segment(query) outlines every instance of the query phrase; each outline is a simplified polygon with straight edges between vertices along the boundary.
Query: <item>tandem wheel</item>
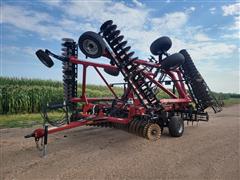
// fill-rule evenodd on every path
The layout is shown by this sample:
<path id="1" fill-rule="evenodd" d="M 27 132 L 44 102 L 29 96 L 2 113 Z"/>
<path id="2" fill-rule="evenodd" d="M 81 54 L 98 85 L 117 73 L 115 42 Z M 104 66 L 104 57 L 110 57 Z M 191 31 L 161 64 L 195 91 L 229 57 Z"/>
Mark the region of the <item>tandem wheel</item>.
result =
<path id="1" fill-rule="evenodd" d="M 181 137 L 184 131 L 184 122 L 182 118 L 178 116 L 172 116 L 170 120 L 168 125 L 169 133 L 172 137 Z"/>

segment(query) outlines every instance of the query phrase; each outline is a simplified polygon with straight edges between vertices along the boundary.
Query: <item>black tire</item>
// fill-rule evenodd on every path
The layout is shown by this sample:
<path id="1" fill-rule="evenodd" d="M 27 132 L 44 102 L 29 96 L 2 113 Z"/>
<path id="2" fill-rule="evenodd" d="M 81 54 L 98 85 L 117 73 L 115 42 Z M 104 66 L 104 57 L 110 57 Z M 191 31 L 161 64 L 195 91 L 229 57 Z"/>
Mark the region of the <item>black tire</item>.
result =
<path id="1" fill-rule="evenodd" d="M 118 76 L 119 74 L 119 70 L 117 69 L 112 69 L 104 68 L 104 71 L 108 74 L 114 76 Z"/>
<path id="2" fill-rule="evenodd" d="M 161 37 L 157 39 L 151 44 L 150 49 L 151 53 L 154 55 L 158 55 L 162 54 L 162 53 L 167 51 L 171 48 L 172 44 L 172 42 L 170 38 L 166 36 L 162 36 L 164 37 Z"/>
<path id="3" fill-rule="evenodd" d="M 183 55 L 179 53 L 174 53 L 176 54 L 173 54 L 169 56 L 164 59 L 163 60 L 161 63 L 161 67 L 159 68 L 166 70 L 173 70 L 180 66 L 180 65 L 184 64 L 185 60 L 184 56 Z"/>
<path id="4" fill-rule="evenodd" d="M 50 68 L 54 65 L 53 61 L 52 60 L 47 53 L 46 54 L 43 50 L 39 49 L 39 50 L 35 52 L 37 53 L 35 53 L 39 60 L 46 66 Z"/>
<path id="5" fill-rule="evenodd" d="M 173 137 L 181 137 L 184 131 L 184 122 L 182 118 L 178 116 L 172 116 L 169 122 L 168 126 L 169 130 L 169 134 Z"/>
<path id="6" fill-rule="evenodd" d="M 88 57 L 93 58 L 98 58 L 102 56 L 104 52 L 106 47 L 105 43 L 100 35 L 96 33 L 91 31 L 88 31 L 84 33 L 79 37 L 78 44 L 80 49 L 83 53 L 84 54 Z"/>

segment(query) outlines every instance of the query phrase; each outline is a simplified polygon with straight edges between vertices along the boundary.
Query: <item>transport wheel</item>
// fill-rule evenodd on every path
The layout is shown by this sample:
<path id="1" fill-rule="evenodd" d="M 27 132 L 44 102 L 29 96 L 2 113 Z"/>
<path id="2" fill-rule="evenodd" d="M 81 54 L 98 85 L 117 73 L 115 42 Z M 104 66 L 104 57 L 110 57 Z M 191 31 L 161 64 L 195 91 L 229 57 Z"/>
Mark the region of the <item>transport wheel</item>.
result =
<path id="1" fill-rule="evenodd" d="M 173 118 L 172 116 L 168 125 L 170 135 L 173 137 L 178 137 L 182 136 L 182 135 L 184 131 L 184 123 L 182 118 L 178 116 L 173 116 Z"/>
<path id="2" fill-rule="evenodd" d="M 172 44 L 172 42 L 170 38 L 166 36 L 162 36 L 164 37 L 161 37 L 157 39 L 151 44 L 150 49 L 151 53 L 154 55 L 158 55 L 162 54 L 162 53 L 167 51 L 171 48 Z"/>
<path id="3" fill-rule="evenodd" d="M 146 131 L 146 135 L 145 137 L 150 140 L 153 141 L 155 141 L 159 139 L 161 134 L 161 129 L 159 125 L 155 123 L 151 123 L 147 126 Z"/>
<path id="4" fill-rule="evenodd" d="M 164 59 L 163 60 L 161 63 L 161 68 L 165 70 L 171 70 L 175 69 L 181 65 L 185 62 L 185 60 L 184 56 L 180 53 L 175 53 L 169 56 Z"/>
<path id="5" fill-rule="evenodd" d="M 80 49 L 83 53 L 84 54 L 88 57 L 93 58 L 97 58 L 101 57 L 104 52 L 104 51 L 106 47 L 105 43 L 100 35 L 96 33 L 91 31 L 86 31 L 88 32 L 83 33 L 80 37 L 78 41 L 78 44 Z"/>
<path id="6" fill-rule="evenodd" d="M 39 59 L 45 66 L 49 67 L 49 68 L 53 66 L 54 64 L 52 60 L 47 53 L 46 54 L 43 50 L 39 49 L 40 50 L 36 51 L 35 55 L 36 53 L 36 55 Z"/>

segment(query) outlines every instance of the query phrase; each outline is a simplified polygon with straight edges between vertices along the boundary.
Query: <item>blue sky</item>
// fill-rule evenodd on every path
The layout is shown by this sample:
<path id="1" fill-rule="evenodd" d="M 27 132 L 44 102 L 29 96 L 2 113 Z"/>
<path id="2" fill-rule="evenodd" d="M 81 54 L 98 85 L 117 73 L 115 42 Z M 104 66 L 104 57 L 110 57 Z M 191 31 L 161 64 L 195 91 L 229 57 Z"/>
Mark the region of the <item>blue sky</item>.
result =
<path id="1" fill-rule="evenodd" d="M 35 56 L 35 51 L 40 48 L 49 49 L 56 53 L 60 53 L 61 45 L 61 38 L 65 37 L 69 37 L 73 38 L 77 41 L 79 37 L 83 32 L 91 30 L 98 32 L 100 26 L 105 20 L 112 19 L 117 25 L 137 55 L 141 59 L 149 57 L 150 53 L 149 49 L 151 42 L 161 36 L 168 36 L 172 39 L 173 45 L 169 52 L 172 53 L 177 52 L 182 49 L 187 49 L 205 80 L 213 91 L 222 92 L 232 92 L 239 93 L 239 57 L 240 1 L 179 1 L 142 1 L 138 0 L 126 1 L 65 1 L 61 0 L 17 1 L 6 1 L 1 1 L 1 18 L 0 22 L 1 28 L 1 57 L 0 70 L 1 76 L 20 77 L 61 80 L 61 62 L 56 62 L 54 67 L 50 69 L 45 67 L 39 62 Z M 91 69 L 88 72 L 88 83 L 93 84 L 103 84 L 102 80 L 98 78 L 96 73 Z M 121 77 L 115 78 L 107 76 L 110 82 L 117 81 L 122 81 Z M 90 59 L 88 60 L 108 63 L 109 61 L 105 59 Z M 79 52 L 79 58 L 84 59 L 83 53 Z M 79 68 L 79 79 L 81 82 L 81 68 Z"/>

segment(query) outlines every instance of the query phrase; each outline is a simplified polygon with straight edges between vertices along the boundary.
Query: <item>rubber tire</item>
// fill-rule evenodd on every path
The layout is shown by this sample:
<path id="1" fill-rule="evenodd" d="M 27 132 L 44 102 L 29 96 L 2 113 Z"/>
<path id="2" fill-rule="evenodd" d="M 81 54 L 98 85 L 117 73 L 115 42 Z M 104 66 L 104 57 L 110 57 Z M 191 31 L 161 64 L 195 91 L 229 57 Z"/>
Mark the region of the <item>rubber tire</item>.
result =
<path id="1" fill-rule="evenodd" d="M 35 52 L 37 53 L 35 53 L 38 58 L 43 64 L 49 68 L 51 68 L 54 64 L 52 60 L 47 53 L 44 53 L 46 52 L 40 49 Z"/>
<path id="2" fill-rule="evenodd" d="M 114 76 L 118 76 L 119 74 L 119 70 L 114 70 L 106 68 L 104 68 L 104 72 L 105 72 L 110 75 Z"/>
<path id="3" fill-rule="evenodd" d="M 168 124 L 169 134 L 173 137 L 181 137 L 184 131 L 184 122 L 182 118 L 178 116 L 172 116 L 169 123 Z M 182 129 L 180 132 L 180 128 L 182 125 Z"/>
<path id="4" fill-rule="evenodd" d="M 161 67 L 160 68 L 168 71 L 169 70 L 173 70 L 182 65 L 183 63 L 184 65 L 185 60 L 184 56 L 180 53 L 175 53 L 169 56 L 164 59 L 163 60 L 160 64 L 161 64 Z"/>
<path id="5" fill-rule="evenodd" d="M 157 39 L 151 44 L 150 49 L 151 53 L 154 55 L 159 55 L 163 52 L 164 52 L 168 51 L 171 47 L 172 46 L 172 42 L 170 38 L 166 36 L 162 36 L 164 37 L 161 37 Z"/>
<path id="6" fill-rule="evenodd" d="M 106 46 L 106 45 L 102 38 L 99 34 L 96 33 L 91 31 L 88 31 L 84 33 L 79 37 L 78 44 L 80 49 L 83 53 L 84 54 L 88 57 L 93 58 L 98 58 L 102 56 L 105 50 Z M 83 44 L 85 40 L 89 40 L 94 42 L 97 46 L 97 52 L 94 54 L 90 54 L 84 49 Z"/>

